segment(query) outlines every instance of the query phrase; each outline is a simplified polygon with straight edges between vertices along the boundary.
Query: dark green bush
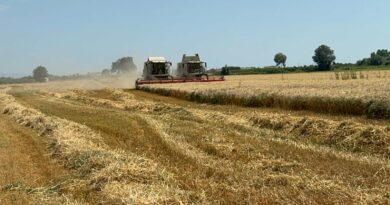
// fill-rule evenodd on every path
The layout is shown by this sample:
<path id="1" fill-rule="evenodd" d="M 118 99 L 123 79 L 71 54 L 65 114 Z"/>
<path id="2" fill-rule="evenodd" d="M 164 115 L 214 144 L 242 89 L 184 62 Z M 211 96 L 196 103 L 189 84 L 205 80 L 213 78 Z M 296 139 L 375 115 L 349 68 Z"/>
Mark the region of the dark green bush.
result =
<path id="1" fill-rule="evenodd" d="M 379 118 L 390 119 L 390 106 L 388 102 L 382 101 L 372 101 L 370 102 L 369 102 L 366 109 L 366 113 L 367 117 L 372 118 Z"/>

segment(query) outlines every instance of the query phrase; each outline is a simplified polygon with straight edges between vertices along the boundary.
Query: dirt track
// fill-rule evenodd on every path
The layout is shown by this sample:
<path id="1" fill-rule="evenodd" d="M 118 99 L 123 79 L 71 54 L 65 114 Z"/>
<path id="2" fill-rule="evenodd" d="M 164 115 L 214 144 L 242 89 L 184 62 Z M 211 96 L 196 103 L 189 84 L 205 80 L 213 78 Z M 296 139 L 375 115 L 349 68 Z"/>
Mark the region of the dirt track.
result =
<path id="1" fill-rule="evenodd" d="M 355 131 L 358 138 L 367 129 L 373 128 L 379 134 L 369 137 L 388 137 L 388 123 L 383 121 L 368 121 L 361 118 L 339 117 L 295 112 L 286 113 L 276 110 L 241 108 L 230 106 L 215 106 L 198 104 L 131 90 L 114 92 L 110 90 L 88 91 L 78 91 L 67 93 L 34 92 L 14 89 L 12 95 L 23 105 L 40 111 L 46 115 L 69 120 L 88 127 L 100 134 L 105 144 L 114 150 L 120 150 L 126 153 L 145 157 L 159 164 L 159 169 L 172 173 L 178 190 L 184 191 L 186 198 L 172 198 L 167 200 L 176 203 L 183 201 L 188 203 L 233 204 L 278 204 L 282 203 L 299 204 L 312 204 L 387 203 L 390 186 L 388 175 L 390 169 L 386 150 L 380 145 L 362 144 L 361 147 L 350 147 L 347 141 L 327 141 L 328 128 L 336 128 L 348 118 L 348 131 Z M 25 148 L 12 152 L 19 153 L 22 159 L 34 158 L 30 162 L 34 164 L 32 169 L 23 169 L 18 175 L 33 173 L 44 182 L 55 177 L 56 168 L 46 167 L 44 154 L 45 150 L 41 142 L 33 141 L 39 138 L 30 130 L 14 124 L 10 127 L 8 117 L 3 115 L 0 122 L 12 135 L 9 139 L 17 139 L 23 143 L 10 142 Z M 291 123 L 281 127 L 276 125 L 286 121 Z M 29 164 L 20 160 L 21 167 Z M 131 174 L 124 177 L 131 181 Z M 35 142 L 37 146 L 26 146 Z M 341 134 L 336 130 L 333 135 Z M 83 198 L 87 203 L 89 198 Z M 91 194 L 97 193 L 95 189 Z"/>

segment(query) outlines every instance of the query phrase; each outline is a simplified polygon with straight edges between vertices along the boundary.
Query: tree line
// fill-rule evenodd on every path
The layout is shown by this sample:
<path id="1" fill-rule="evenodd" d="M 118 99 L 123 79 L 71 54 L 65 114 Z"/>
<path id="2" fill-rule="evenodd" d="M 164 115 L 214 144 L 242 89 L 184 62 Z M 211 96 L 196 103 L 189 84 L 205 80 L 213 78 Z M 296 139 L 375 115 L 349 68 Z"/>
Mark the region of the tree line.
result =
<path id="1" fill-rule="evenodd" d="M 320 45 L 314 52 L 314 56 L 312 57 L 313 61 L 317 64 L 317 70 L 320 71 L 324 71 L 329 70 L 333 67 L 332 66 L 336 59 L 334 52 L 329 46 L 325 45 Z M 278 67 L 281 65 L 285 68 L 286 66 L 287 56 L 284 54 L 280 52 L 281 53 L 277 53 L 274 57 L 274 61 Z"/>
<path id="2" fill-rule="evenodd" d="M 375 52 L 371 53 L 370 57 L 359 60 L 355 63 L 341 64 L 335 62 L 336 58 L 335 53 L 329 46 L 325 45 L 321 45 L 314 50 L 314 54 L 312 57 L 313 61 L 316 65 L 286 67 L 287 57 L 284 53 L 280 52 L 274 55 L 274 60 L 276 67 L 269 66 L 271 67 L 258 68 L 254 67 L 242 69 L 236 66 L 225 66 L 221 68 L 220 72 L 222 75 L 237 74 L 267 74 L 289 72 L 307 72 L 324 71 L 328 71 L 337 68 L 337 69 L 347 67 L 350 69 L 351 67 L 366 66 L 385 66 L 390 65 L 390 52 L 386 49 L 380 49 Z M 215 69 L 210 72 L 215 74 Z"/>
<path id="3" fill-rule="evenodd" d="M 357 63 L 356 64 L 360 66 L 369 65 L 373 66 L 386 65 L 390 65 L 390 52 L 386 49 L 380 49 L 375 52 L 372 52 L 369 58 L 365 58 L 361 60 L 357 61 Z"/>

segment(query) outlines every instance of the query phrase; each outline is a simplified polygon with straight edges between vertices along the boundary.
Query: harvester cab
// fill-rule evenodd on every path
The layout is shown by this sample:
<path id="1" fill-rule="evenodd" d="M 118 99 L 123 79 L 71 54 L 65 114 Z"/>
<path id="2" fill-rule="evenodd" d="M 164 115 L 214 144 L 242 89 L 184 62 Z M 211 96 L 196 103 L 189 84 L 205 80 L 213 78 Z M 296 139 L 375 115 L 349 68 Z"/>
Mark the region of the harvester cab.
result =
<path id="1" fill-rule="evenodd" d="M 170 74 L 170 68 L 172 65 L 172 63 L 168 61 L 163 57 L 149 57 L 147 61 L 145 62 L 144 67 L 143 74 L 143 78 L 149 80 L 163 80 L 172 79 L 172 77 Z"/>
<path id="2" fill-rule="evenodd" d="M 195 54 L 194 56 L 188 56 L 184 54 L 180 63 L 178 63 L 177 68 L 177 75 L 180 77 L 190 79 L 195 79 L 193 78 L 202 79 L 208 79 L 208 75 L 206 73 L 207 64 L 206 62 L 202 62 L 199 56 L 199 54 Z"/>

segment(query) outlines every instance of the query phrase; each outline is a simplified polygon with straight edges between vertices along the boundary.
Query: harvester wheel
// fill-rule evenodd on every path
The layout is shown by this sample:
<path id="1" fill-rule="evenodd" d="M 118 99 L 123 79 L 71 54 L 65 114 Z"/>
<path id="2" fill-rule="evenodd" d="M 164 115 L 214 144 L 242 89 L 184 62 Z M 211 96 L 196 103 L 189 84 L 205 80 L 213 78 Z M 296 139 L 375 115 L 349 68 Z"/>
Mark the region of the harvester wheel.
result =
<path id="1" fill-rule="evenodd" d="M 141 79 L 137 79 L 135 82 L 135 89 L 138 90 L 139 90 L 139 80 Z"/>
<path id="2" fill-rule="evenodd" d="M 200 77 L 201 80 L 209 80 L 209 78 L 208 74 L 202 74 Z"/>

